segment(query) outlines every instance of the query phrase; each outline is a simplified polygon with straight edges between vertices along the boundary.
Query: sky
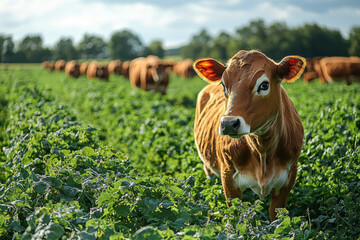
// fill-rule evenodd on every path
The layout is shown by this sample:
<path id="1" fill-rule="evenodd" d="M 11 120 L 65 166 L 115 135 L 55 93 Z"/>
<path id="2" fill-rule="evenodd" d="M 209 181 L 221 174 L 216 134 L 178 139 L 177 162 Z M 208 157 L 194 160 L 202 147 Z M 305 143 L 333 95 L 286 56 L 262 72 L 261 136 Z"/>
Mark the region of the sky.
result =
<path id="1" fill-rule="evenodd" d="M 162 40 L 165 49 L 181 46 L 189 42 L 192 36 L 199 33 L 201 29 L 205 29 L 214 37 L 222 31 L 233 34 L 237 28 L 248 25 L 251 20 L 263 19 L 267 25 L 276 22 L 285 22 L 288 27 L 296 27 L 313 23 L 340 31 L 344 38 L 348 38 L 350 30 L 355 25 L 360 26 L 360 0 L 198 0 L 116 0 L 51 0 L 47 1 L 41 0 L 0 0 L 0 34 L 12 35 L 14 41 L 18 42 L 25 36 L 31 34 L 41 34 L 45 46 L 51 47 L 55 45 L 61 37 L 72 38 L 75 45 L 80 42 L 85 33 L 97 35 L 108 41 L 114 32 L 128 29 L 140 37 L 145 46 L 156 40 Z"/>

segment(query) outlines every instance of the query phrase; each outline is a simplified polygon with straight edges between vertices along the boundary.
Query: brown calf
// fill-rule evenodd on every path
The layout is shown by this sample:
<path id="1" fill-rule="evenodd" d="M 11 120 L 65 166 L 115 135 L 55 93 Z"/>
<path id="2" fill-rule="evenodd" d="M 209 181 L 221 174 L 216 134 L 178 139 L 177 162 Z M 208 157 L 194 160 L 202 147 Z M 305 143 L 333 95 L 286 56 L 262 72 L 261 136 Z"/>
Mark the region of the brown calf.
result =
<path id="1" fill-rule="evenodd" d="M 108 81 L 109 77 L 107 66 L 102 65 L 102 64 L 95 61 L 93 61 L 89 63 L 86 73 L 86 75 L 88 79 L 93 78 L 97 78 L 102 79 L 106 81 Z"/>
<path id="2" fill-rule="evenodd" d="M 119 60 L 112 60 L 114 61 L 110 61 L 110 63 L 108 65 L 108 70 L 109 74 L 114 74 L 112 73 L 119 75 L 121 74 L 121 61 Z"/>
<path id="3" fill-rule="evenodd" d="M 145 58 L 139 58 L 132 60 L 130 64 L 129 75 L 130 81 L 133 88 L 140 88 L 145 91 L 152 91 L 159 92 L 165 95 L 166 91 L 166 88 L 169 82 L 169 77 L 167 67 L 158 57 L 154 56 L 149 56 Z"/>
<path id="4" fill-rule="evenodd" d="M 192 66 L 193 62 L 191 59 L 185 59 L 175 64 L 174 69 L 173 68 L 174 73 L 186 79 L 194 77 L 196 74 Z"/>
<path id="5" fill-rule="evenodd" d="M 64 61 L 66 60 L 64 60 L 60 59 L 62 60 L 57 60 L 54 65 L 55 70 L 58 71 L 64 71 L 66 62 Z"/>
<path id="6" fill-rule="evenodd" d="M 85 75 L 87 71 L 88 66 L 88 62 L 82 62 L 80 65 L 80 75 Z"/>
<path id="7" fill-rule="evenodd" d="M 124 77 L 129 78 L 129 71 L 130 61 L 124 61 L 121 65 L 121 73 Z"/>
<path id="8" fill-rule="evenodd" d="M 360 58 L 354 57 L 327 57 L 321 59 L 319 63 L 321 70 L 323 81 L 330 83 L 334 81 L 339 81 L 346 80 L 347 84 L 350 85 L 354 79 L 354 81 L 360 81 Z"/>
<path id="9" fill-rule="evenodd" d="M 281 83 L 282 81 L 293 82 L 302 74 L 307 61 L 302 57 L 294 56 L 285 57 L 280 63 L 276 63 L 259 51 L 240 51 L 228 61 L 226 66 L 211 58 L 200 59 L 194 62 L 194 68 L 200 77 L 209 83 L 219 83 L 208 85 L 198 94 L 194 127 L 194 134 L 196 146 L 200 157 L 204 164 L 204 170 L 207 176 L 214 174 L 221 178 L 224 193 L 226 198 L 241 198 L 244 190 L 249 187 L 262 199 L 271 192 L 270 217 L 272 221 L 276 218 L 275 208 L 285 208 L 288 195 L 294 184 L 297 172 L 297 165 L 303 141 L 303 127 L 297 112 Z"/>
<path id="10" fill-rule="evenodd" d="M 80 67 L 78 63 L 74 60 L 67 62 L 65 66 L 65 72 L 68 76 L 72 77 L 77 78 L 80 76 Z"/>

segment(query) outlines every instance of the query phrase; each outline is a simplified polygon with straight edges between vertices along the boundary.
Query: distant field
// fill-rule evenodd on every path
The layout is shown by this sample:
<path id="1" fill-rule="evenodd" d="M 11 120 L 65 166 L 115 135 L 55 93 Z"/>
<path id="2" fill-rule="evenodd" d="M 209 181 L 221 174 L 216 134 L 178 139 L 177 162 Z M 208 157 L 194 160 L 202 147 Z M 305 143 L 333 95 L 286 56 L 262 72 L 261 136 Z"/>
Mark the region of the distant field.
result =
<path id="1" fill-rule="evenodd" d="M 279 220 L 270 224 L 268 217 L 269 196 L 262 202 L 249 190 L 245 190 L 243 201 L 234 200 L 232 208 L 227 208 L 221 185 L 218 179 L 206 179 L 193 139 L 193 127 L 196 95 L 206 84 L 197 77 L 187 80 L 172 75 L 167 96 L 132 90 L 128 79 L 112 75 L 109 82 L 103 82 L 95 79 L 89 80 L 83 76 L 78 79 L 69 78 L 62 72 L 51 72 L 39 68 L 40 64 L 0 64 L 0 180 L 0 239 L 68 239 L 123 239 L 127 238 L 144 239 L 251 239 L 358 239 L 360 235 L 360 83 L 348 86 L 344 83 L 322 85 L 316 82 L 306 85 L 300 80 L 293 84 L 283 84 L 299 113 L 305 129 L 305 133 L 297 180 L 288 200 L 287 210 L 280 211 Z"/>
<path id="2" fill-rule="evenodd" d="M 21 70 L 33 68 L 40 68 L 40 63 L 0 63 L 0 70 L 12 69 L 16 69 Z"/>

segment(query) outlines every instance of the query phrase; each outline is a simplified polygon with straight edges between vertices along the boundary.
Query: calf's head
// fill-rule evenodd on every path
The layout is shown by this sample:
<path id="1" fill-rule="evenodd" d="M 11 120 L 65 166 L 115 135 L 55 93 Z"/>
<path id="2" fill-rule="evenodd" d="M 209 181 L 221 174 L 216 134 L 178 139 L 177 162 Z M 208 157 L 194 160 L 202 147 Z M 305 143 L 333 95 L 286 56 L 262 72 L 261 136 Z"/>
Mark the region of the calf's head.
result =
<path id="1" fill-rule="evenodd" d="M 198 75 L 207 82 L 221 84 L 223 88 L 225 99 L 225 112 L 220 121 L 219 128 L 220 135 L 228 135 L 234 138 L 238 138 L 246 134 L 254 132 L 260 134 L 266 131 L 273 123 L 280 110 L 281 104 L 281 90 L 280 86 L 282 81 L 288 82 L 292 82 L 296 81 L 304 70 L 306 63 L 304 58 L 297 56 L 287 56 L 277 63 L 267 57 L 263 53 L 256 51 L 246 51 L 242 50 L 229 60 L 226 66 L 211 58 L 200 59 L 194 62 L 193 66 Z"/>
<path id="2" fill-rule="evenodd" d="M 147 64 L 148 70 L 154 81 L 155 82 L 162 82 L 168 73 L 169 70 L 168 69 L 165 64 L 160 63 L 158 64 Z"/>

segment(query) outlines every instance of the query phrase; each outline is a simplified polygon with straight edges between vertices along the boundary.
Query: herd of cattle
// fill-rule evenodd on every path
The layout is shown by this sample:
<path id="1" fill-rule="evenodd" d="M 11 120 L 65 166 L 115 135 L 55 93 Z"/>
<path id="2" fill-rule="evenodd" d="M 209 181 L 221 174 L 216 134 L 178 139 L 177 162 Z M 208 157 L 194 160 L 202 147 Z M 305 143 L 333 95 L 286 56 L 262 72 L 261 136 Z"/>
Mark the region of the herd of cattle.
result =
<path id="1" fill-rule="evenodd" d="M 192 66 L 193 60 L 188 59 L 177 62 L 170 60 L 163 60 L 156 56 L 151 55 L 146 57 L 141 57 L 128 61 L 113 60 L 106 64 L 95 61 L 80 63 L 74 60 L 70 61 L 58 60 L 55 62 L 50 62 L 46 61 L 41 64 L 41 67 L 48 69 L 51 71 L 64 71 L 69 76 L 76 78 L 80 77 L 81 75 L 85 75 L 88 79 L 97 78 L 101 80 L 108 81 L 111 74 L 121 75 L 130 79 L 131 85 L 135 88 L 139 88 L 145 91 L 155 91 L 164 94 L 166 93 L 166 89 L 169 82 L 169 72 L 173 71 L 175 74 L 184 78 L 191 78 L 196 75 L 196 74 Z"/>
<path id="2" fill-rule="evenodd" d="M 128 61 L 113 60 L 106 64 L 95 61 L 80 63 L 74 60 L 67 62 L 63 60 L 58 60 L 54 62 L 44 61 L 41 66 L 52 71 L 65 71 L 66 74 L 72 77 L 77 78 L 82 75 L 86 75 L 87 79 L 96 78 L 106 81 L 108 81 L 111 74 L 121 75 L 130 79 L 131 85 L 135 88 L 139 88 L 146 91 L 156 91 L 165 94 L 167 86 L 169 82 L 169 72 L 172 71 L 177 75 L 186 78 L 191 78 L 196 75 L 192 66 L 193 61 L 188 59 L 177 62 L 170 60 L 164 60 L 154 56 L 149 56 L 145 58 L 141 57 Z M 334 81 L 345 81 L 349 85 L 353 82 L 360 82 L 360 57 L 316 57 L 307 59 L 307 65 L 302 78 L 306 84 L 318 78 L 322 84 L 330 83 Z"/>
<path id="3" fill-rule="evenodd" d="M 352 82 L 360 82 L 360 58 L 353 56 L 351 57 L 323 57 L 325 58 L 318 57 L 307 59 L 306 71 L 303 75 L 303 79 L 305 83 L 309 83 L 311 81 L 318 78 L 320 82 L 324 84 L 329 83 L 336 81 L 341 81 L 346 80 L 346 82 L 349 86 Z"/>

